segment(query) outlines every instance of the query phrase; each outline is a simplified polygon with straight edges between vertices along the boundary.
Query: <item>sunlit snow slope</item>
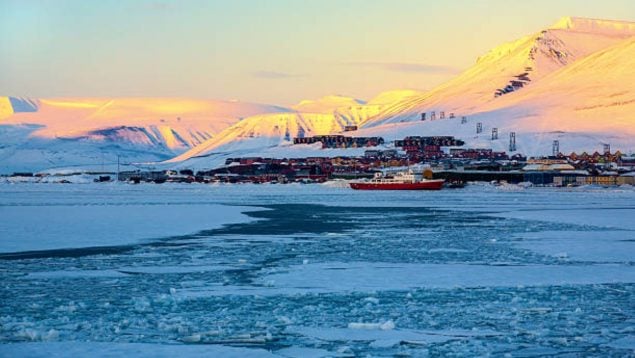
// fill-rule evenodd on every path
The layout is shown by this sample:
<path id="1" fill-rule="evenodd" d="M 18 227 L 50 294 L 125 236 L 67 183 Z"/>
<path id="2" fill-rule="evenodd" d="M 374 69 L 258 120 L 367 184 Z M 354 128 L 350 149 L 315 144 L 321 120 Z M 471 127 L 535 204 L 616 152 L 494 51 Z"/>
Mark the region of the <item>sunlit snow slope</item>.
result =
<path id="1" fill-rule="evenodd" d="M 103 162 L 104 155 L 110 163 L 117 154 L 122 155 L 128 161 L 155 161 L 169 158 L 210 139 L 219 132 L 246 117 L 260 113 L 283 112 L 288 110 L 275 106 L 229 101 L 197 100 L 170 98 L 82 98 L 34 99 L 3 97 L 0 101 L 0 173 L 15 170 L 39 170 L 51 167 L 73 165 L 84 166 Z"/>
<path id="2" fill-rule="evenodd" d="M 597 52 L 547 76 L 541 81 L 522 91 L 480 107 L 484 114 L 508 119 L 511 125 L 520 131 L 549 131 L 582 132 L 605 134 L 626 134 L 631 136 L 635 145 L 635 37 L 631 37 L 607 49 Z"/>
<path id="3" fill-rule="evenodd" d="M 509 133 L 516 132 L 517 152 L 532 155 L 542 155 L 551 153 L 553 140 L 558 140 L 561 152 L 601 151 L 604 143 L 610 144 L 614 150 L 635 151 L 635 88 L 633 80 L 635 76 L 635 36 L 582 59 L 545 77 L 539 82 L 525 89 L 481 106 L 477 112 L 469 116 L 467 123 L 463 124 L 459 118 L 423 122 L 419 121 L 386 124 L 360 130 L 355 135 L 383 135 L 392 138 L 415 134 L 426 135 L 454 135 L 464 139 L 469 146 L 509 151 Z M 499 139 L 491 140 L 491 128 L 498 128 Z M 484 131 L 480 134 L 476 133 L 476 123 L 481 123 Z"/>
<path id="4" fill-rule="evenodd" d="M 448 114 L 452 112 L 458 115 L 467 115 L 480 111 L 487 103 L 491 107 L 513 93 L 526 91 L 546 76 L 591 54 L 607 48 L 635 35 L 635 23 L 587 19 L 566 17 L 547 29 L 512 42 L 506 43 L 495 48 L 476 60 L 476 64 L 450 81 L 424 94 L 401 101 L 384 110 L 381 115 L 366 124 L 367 127 L 389 123 L 419 120 L 421 112 L 444 111 Z M 596 68 L 597 74 L 588 80 L 600 80 L 604 72 L 610 72 L 611 68 Z"/>
<path id="5" fill-rule="evenodd" d="M 365 124 L 356 135 L 382 135 L 391 138 L 414 134 L 425 135 L 455 135 L 467 141 L 467 145 L 509 151 L 509 133 L 516 132 L 518 152 L 531 155 L 551 154 L 553 140 L 559 140 L 562 152 L 601 150 L 603 143 L 610 143 L 613 149 L 635 151 L 635 66 L 634 59 L 635 23 L 573 18 L 564 18 L 550 29 L 498 47 L 477 61 L 476 65 L 454 79 L 425 94 L 396 103 Z M 430 111 L 454 112 L 457 118 L 429 121 Z M 517 81 L 520 77 L 528 79 L 520 85 L 505 93 L 496 92 L 510 80 Z M 491 128 L 498 128 L 500 140 L 491 140 Z M 421 112 L 428 112 L 428 121 L 421 122 Z M 475 128 L 480 121 L 484 133 L 477 134 Z M 461 124 L 461 116 L 468 116 L 468 123 Z"/>
<path id="6" fill-rule="evenodd" d="M 292 113 L 266 114 L 253 116 L 245 119 L 226 129 L 213 138 L 169 161 L 179 162 L 196 157 L 207 156 L 220 153 L 238 156 L 248 153 L 257 153 L 268 148 L 290 145 L 294 137 L 341 133 L 347 125 L 360 125 L 379 113 L 384 108 L 389 105 L 386 101 L 407 97 L 412 91 L 405 91 L 400 95 L 395 91 L 383 95 L 377 100 L 366 103 L 360 100 L 338 96 L 328 96 L 318 100 L 306 100 L 293 107 L 297 111 Z"/>

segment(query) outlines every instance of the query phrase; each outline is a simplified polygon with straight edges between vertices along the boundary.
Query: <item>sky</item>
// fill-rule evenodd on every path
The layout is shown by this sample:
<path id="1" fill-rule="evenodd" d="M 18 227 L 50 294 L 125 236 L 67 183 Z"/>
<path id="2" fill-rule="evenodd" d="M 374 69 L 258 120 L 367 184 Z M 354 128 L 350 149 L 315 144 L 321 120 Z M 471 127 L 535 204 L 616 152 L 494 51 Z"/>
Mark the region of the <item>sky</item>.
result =
<path id="1" fill-rule="evenodd" d="M 380 92 L 393 89 L 429 89 L 448 80 L 474 63 L 476 58 L 499 44 L 536 32 L 551 25 L 564 16 L 574 16 L 635 21 L 635 0 L 533 0 L 529 1 L 503 0 L 230 0 L 133 0 L 0 0 L 0 95 L 39 97 L 183 97 L 238 100 L 291 106 L 301 100 L 336 94 L 369 99 Z"/>

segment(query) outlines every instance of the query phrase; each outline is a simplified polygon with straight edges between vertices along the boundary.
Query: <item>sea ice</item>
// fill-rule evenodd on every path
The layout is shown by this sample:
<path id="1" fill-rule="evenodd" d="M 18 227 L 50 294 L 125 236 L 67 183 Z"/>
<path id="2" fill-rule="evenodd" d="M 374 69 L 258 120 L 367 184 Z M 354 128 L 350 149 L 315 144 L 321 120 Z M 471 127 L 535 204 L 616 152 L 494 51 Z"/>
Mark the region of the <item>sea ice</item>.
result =
<path id="1" fill-rule="evenodd" d="M 27 191 L 17 196 L 18 202 L 12 201 L 9 196 L 0 201 L 0 253 L 108 246 L 130 245 L 179 235 L 194 234 L 201 230 L 217 228 L 223 225 L 250 221 L 244 213 L 255 208 L 223 205 L 219 203 L 190 203 L 179 201 L 165 201 L 157 202 L 146 194 L 131 193 L 131 197 L 122 201 L 106 198 L 102 201 L 94 202 L 80 202 L 86 192 L 39 192 Z M 100 195 L 99 188 L 95 187 L 96 194 Z"/>

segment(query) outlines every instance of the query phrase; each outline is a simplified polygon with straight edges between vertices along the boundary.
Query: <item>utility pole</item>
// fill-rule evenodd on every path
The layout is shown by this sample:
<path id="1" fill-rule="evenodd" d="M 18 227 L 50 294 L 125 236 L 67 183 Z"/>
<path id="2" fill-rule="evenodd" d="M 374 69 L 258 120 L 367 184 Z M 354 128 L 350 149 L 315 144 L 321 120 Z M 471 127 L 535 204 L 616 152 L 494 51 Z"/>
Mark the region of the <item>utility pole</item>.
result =
<path id="1" fill-rule="evenodd" d="M 556 157 L 558 156 L 560 152 L 559 145 L 559 140 L 554 140 L 552 146 L 552 154 L 555 158 Z"/>
<path id="2" fill-rule="evenodd" d="M 512 132 L 510 133 L 509 144 L 509 151 L 512 152 L 516 151 L 516 132 Z"/>

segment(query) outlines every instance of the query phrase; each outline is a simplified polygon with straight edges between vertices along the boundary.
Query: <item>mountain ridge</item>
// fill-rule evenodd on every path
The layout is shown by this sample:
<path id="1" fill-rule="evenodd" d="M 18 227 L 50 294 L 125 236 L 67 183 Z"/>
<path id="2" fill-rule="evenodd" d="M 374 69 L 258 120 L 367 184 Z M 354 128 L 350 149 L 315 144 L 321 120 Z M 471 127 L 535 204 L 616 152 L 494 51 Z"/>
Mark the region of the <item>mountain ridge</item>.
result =
<path id="1" fill-rule="evenodd" d="M 417 120 L 423 111 L 443 111 L 466 115 L 473 113 L 478 106 L 530 86 L 548 74 L 595 52 L 608 47 L 635 34 L 635 24 L 625 22 L 629 27 L 611 32 L 603 31 L 595 32 L 569 31 L 561 28 L 543 30 L 516 40 L 499 45 L 478 58 L 473 66 L 449 81 L 427 92 L 421 96 L 397 103 L 388 108 L 364 126 L 374 126 L 393 122 Z M 556 24 L 564 21 L 560 20 Z"/>
<path id="2" fill-rule="evenodd" d="M 111 162 L 118 154 L 123 155 L 126 161 L 161 161 L 174 156 L 207 140 L 226 128 L 246 117 L 261 113 L 289 112 L 290 109 L 277 106 L 234 101 L 202 100 L 175 98 L 130 97 L 126 98 L 75 98 L 71 97 L 34 99 L 14 97 L 0 97 L 0 138 L 4 144 L 0 150 L 0 162 L 5 169 L 27 170 L 70 165 L 74 163 L 100 162 L 105 153 Z"/>
<path id="3" fill-rule="evenodd" d="M 606 33 L 622 33 L 632 35 L 635 30 L 635 22 L 616 20 L 611 20 L 592 18 L 586 18 L 571 16 L 565 16 L 558 20 L 555 24 L 550 27 L 550 29 L 563 29 L 583 32 Z"/>

